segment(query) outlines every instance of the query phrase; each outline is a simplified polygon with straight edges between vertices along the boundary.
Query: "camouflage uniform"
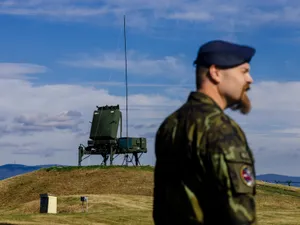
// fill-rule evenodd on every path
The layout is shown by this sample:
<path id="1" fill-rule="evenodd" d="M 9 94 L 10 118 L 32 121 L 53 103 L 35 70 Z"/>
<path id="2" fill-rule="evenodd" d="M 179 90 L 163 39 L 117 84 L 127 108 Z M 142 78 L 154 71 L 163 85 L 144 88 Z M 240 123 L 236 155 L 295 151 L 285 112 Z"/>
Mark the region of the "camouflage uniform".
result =
<path id="1" fill-rule="evenodd" d="M 199 92 L 191 92 L 186 103 L 176 111 L 165 119 L 159 128 L 156 135 L 155 152 L 156 156 L 153 218 L 156 225 L 178 224 L 187 225 L 195 224 L 200 225 L 250 225 L 257 224 L 256 219 L 255 192 L 256 194 L 254 159 L 244 134 L 239 125 L 223 112 L 221 108 L 208 96 Z"/>

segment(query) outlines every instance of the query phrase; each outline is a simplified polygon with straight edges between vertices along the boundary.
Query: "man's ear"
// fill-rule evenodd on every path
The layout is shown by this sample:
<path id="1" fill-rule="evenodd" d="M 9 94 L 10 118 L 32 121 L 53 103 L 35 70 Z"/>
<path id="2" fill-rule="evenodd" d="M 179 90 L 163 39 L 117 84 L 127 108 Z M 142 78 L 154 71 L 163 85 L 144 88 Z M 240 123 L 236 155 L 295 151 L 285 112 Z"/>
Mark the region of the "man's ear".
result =
<path id="1" fill-rule="evenodd" d="M 221 76 L 220 71 L 215 65 L 211 65 L 209 69 L 210 77 L 210 78 L 213 83 L 217 84 L 221 82 Z"/>

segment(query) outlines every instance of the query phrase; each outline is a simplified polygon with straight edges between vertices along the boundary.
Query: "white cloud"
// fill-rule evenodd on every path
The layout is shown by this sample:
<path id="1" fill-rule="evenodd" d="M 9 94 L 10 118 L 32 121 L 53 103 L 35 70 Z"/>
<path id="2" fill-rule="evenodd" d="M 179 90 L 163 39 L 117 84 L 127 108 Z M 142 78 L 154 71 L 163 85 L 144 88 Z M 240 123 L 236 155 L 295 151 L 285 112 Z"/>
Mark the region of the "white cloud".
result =
<path id="1" fill-rule="evenodd" d="M 292 23 L 297 26 L 299 20 L 300 6 L 299 1 L 272 1 L 272 3 L 264 2 L 256 0 L 245 2 L 234 0 L 230 0 L 225 3 L 219 0 L 206 0 L 202 1 L 190 0 L 155 0 L 151 1 L 141 0 L 128 1 L 118 0 L 106 0 L 102 1 L 96 0 L 81 0 L 73 1 L 61 0 L 59 1 L 55 0 L 51 1 L 47 0 L 42 1 L 38 0 L 33 1 L 13 0 L 0 2 L 0 14 L 31 16 L 42 16 L 48 18 L 52 18 L 73 21 L 80 21 L 85 20 L 95 23 L 97 17 L 97 22 L 106 25 L 108 20 L 112 24 L 122 25 L 122 16 L 127 13 L 129 20 L 128 26 L 132 26 L 141 28 L 145 30 L 145 26 L 149 28 L 154 26 L 161 27 L 162 23 L 169 19 L 173 20 L 182 21 L 204 22 L 217 27 L 225 29 L 230 24 L 233 19 L 240 28 L 251 25 L 260 26 L 267 25 Z"/>
<path id="2" fill-rule="evenodd" d="M 123 135 L 125 135 L 125 96 L 117 96 L 110 93 L 108 89 L 98 89 L 88 86 L 59 84 L 53 85 L 33 85 L 29 80 L 13 79 L 0 79 L 0 128 L 1 164 L 16 161 L 17 163 L 34 164 L 52 163 L 65 164 L 77 164 L 77 148 L 80 143 L 86 144 L 89 132 L 92 113 L 96 106 L 120 104 L 123 114 Z M 271 82 L 262 82 L 254 85 L 250 93 L 253 104 L 253 112 L 246 117 L 232 112 L 228 113 L 241 124 L 245 131 L 256 158 L 258 173 L 272 172 L 299 176 L 299 164 L 295 161 L 300 157 L 299 150 L 300 119 L 299 114 L 300 106 L 298 98 L 300 90 L 300 83 L 294 82 L 285 83 Z M 157 94 L 147 95 L 142 93 L 129 96 L 129 136 L 144 136 L 148 137 L 149 152 L 143 156 L 142 161 L 147 164 L 154 163 L 153 144 L 153 137 L 158 126 L 166 116 L 181 105 L 189 93 L 189 89 L 173 86 L 175 87 L 165 87 L 164 91 L 165 95 Z M 92 163 L 100 163 L 101 157 L 91 157 Z"/>
<path id="3" fill-rule="evenodd" d="M 168 87 L 177 88 L 190 87 L 195 85 L 193 84 L 178 84 L 154 83 L 129 83 L 128 86 L 131 87 L 154 87 L 158 88 L 160 87 L 164 88 Z M 115 82 L 111 81 L 113 82 L 87 82 L 84 84 L 94 85 L 111 86 L 120 86 L 124 87 L 125 83 L 126 82 Z"/>
<path id="4" fill-rule="evenodd" d="M 288 129 L 274 130 L 273 132 L 277 133 L 288 134 L 294 134 L 298 136 L 296 137 L 300 137 L 300 127 L 298 128 L 292 128 Z"/>
<path id="5" fill-rule="evenodd" d="M 168 17 L 168 18 L 173 19 L 190 20 L 199 21 L 210 21 L 214 18 L 213 17 L 210 13 L 206 12 L 196 12 L 186 11 L 188 12 L 174 13 L 170 14 Z"/>
<path id="6" fill-rule="evenodd" d="M 8 79 L 12 79 L 17 78 L 15 79 L 25 78 L 25 75 L 33 74 L 44 73 L 48 70 L 47 69 L 46 67 L 34 64 L 22 63 L 0 63 L 0 78 L 2 79 L 6 78 Z"/>
<path id="7" fill-rule="evenodd" d="M 178 75 L 183 76 L 181 75 L 188 70 L 182 60 L 182 57 L 166 56 L 159 58 L 152 58 L 148 55 L 144 55 L 135 51 L 128 51 L 127 56 L 127 62 L 128 70 L 131 74 L 144 75 L 160 75 L 165 74 Z M 102 53 L 98 55 L 80 54 L 77 59 L 64 60 L 60 62 L 73 67 L 90 68 L 98 68 L 116 70 L 120 71 L 124 71 L 125 65 L 125 58 L 124 53 L 122 54 L 118 52 L 110 52 L 106 53 Z"/>
<path id="8" fill-rule="evenodd" d="M 115 96 L 111 94 L 106 90 L 89 87 L 83 87 L 79 85 L 53 85 L 33 86 L 29 81 L 23 80 L 18 80 L 2 79 L 0 82 L 0 95 L 3 96 L 0 100 L 0 138 L 1 152 L 2 156 L 0 160 L 1 164 L 16 161 L 17 163 L 34 164 L 52 163 L 69 164 L 77 164 L 77 149 L 80 143 L 86 144 L 88 137 L 93 110 L 98 106 L 119 104 L 122 109 L 123 115 L 123 135 L 125 135 L 125 100 L 124 96 Z M 175 107 L 181 102 L 169 98 L 154 94 L 150 95 L 137 94 L 129 96 L 129 135 L 134 136 L 144 136 L 149 137 L 149 156 L 144 157 L 147 164 L 152 163 L 151 142 L 151 137 L 162 117 L 168 113 L 168 107 Z"/>
<path id="9" fill-rule="evenodd" d="M 300 109 L 299 104 L 300 106 L 300 100 L 298 96 L 299 94 L 300 82 L 287 82 L 283 83 L 274 81 L 275 82 L 262 82 L 256 85 L 254 85 L 253 90 L 251 94 L 252 97 L 255 102 L 255 107 L 259 109 L 277 110 L 282 111 L 280 110 L 287 111 L 299 111 Z M 267 96 L 262 101 L 258 100 L 263 96 Z"/>

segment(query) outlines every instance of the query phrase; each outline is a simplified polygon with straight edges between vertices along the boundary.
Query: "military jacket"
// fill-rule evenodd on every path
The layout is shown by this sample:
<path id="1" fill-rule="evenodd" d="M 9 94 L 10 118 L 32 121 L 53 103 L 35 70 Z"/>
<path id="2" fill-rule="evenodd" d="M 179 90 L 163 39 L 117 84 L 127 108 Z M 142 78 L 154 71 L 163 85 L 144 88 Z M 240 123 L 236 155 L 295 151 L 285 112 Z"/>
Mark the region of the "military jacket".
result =
<path id="1" fill-rule="evenodd" d="M 183 105 L 164 120 L 156 133 L 155 146 L 156 161 L 154 175 L 154 185 L 153 218 L 156 225 L 178 224 L 187 225 L 252 225 L 257 224 L 255 199 L 256 189 L 256 177 L 253 156 L 244 133 L 238 124 L 232 119 L 208 96 L 199 92 L 191 92 L 187 100 Z"/>

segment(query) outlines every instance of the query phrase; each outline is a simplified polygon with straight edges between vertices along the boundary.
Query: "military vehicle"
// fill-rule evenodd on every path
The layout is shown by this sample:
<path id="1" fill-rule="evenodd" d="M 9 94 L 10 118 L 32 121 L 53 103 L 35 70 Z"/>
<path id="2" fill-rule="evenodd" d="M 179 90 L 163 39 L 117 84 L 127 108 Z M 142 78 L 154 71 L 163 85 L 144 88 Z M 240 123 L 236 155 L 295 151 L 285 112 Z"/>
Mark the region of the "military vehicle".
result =
<path id="1" fill-rule="evenodd" d="M 101 155 L 103 158 L 101 165 L 107 165 L 107 161 L 110 156 L 110 165 L 112 165 L 114 158 L 121 154 L 125 156 L 122 165 L 128 165 L 129 161 L 133 163 L 133 157 L 135 160 L 135 164 L 136 166 L 140 165 L 139 160 L 142 154 L 147 152 L 147 142 L 146 138 L 142 137 L 122 137 L 122 113 L 120 109 L 119 105 L 113 105 L 109 106 L 107 105 L 105 106 L 97 107 L 93 114 L 93 119 L 91 123 L 91 127 L 90 132 L 89 139 L 87 142 L 87 147 L 80 143 L 78 150 L 78 165 L 81 166 L 81 163 L 85 158 L 83 160 L 83 155 L 88 155 L 86 158 L 90 156 L 93 155 Z M 120 132 L 119 136 L 117 138 L 118 128 Z"/>

